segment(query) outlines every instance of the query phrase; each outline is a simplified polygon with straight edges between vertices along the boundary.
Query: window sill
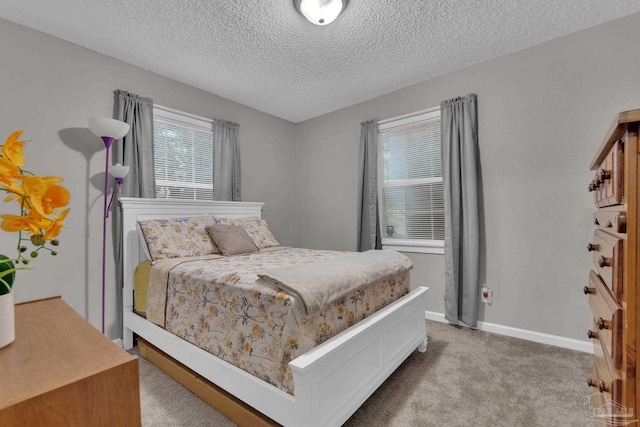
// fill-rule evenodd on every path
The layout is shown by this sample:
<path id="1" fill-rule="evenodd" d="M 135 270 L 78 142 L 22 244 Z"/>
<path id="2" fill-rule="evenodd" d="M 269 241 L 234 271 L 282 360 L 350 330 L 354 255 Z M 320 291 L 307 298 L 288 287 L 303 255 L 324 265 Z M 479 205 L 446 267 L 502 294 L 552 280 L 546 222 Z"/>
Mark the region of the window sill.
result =
<path id="1" fill-rule="evenodd" d="M 382 239 L 382 245 L 383 249 L 388 249 L 400 252 L 420 253 L 437 254 L 444 254 L 444 241 L 420 241 L 396 239 Z"/>

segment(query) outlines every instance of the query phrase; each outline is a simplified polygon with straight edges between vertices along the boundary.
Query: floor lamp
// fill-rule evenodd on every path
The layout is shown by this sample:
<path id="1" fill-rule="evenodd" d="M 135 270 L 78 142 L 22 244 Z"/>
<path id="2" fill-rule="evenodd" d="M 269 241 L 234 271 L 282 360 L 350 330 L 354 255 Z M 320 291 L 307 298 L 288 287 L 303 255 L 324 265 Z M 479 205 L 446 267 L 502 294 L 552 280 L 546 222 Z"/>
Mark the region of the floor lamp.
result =
<path id="1" fill-rule="evenodd" d="M 88 126 L 91 132 L 102 139 L 106 148 L 105 176 L 104 189 L 103 228 L 102 269 L 102 326 L 101 330 L 104 335 L 105 329 L 105 279 L 106 257 L 106 236 L 107 220 L 111 203 L 107 204 L 108 196 L 109 172 L 109 165 L 110 161 L 109 156 L 111 146 L 115 140 L 123 138 L 129 131 L 130 127 L 127 123 L 118 120 L 107 118 L 93 117 L 88 119 Z M 116 191 L 128 171 L 128 166 L 115 165 L 112 172 L 116 178 L 116 182 L 111 199 L 112 201 Z M 122 175 L 119 178 L 116 174 Z"/>

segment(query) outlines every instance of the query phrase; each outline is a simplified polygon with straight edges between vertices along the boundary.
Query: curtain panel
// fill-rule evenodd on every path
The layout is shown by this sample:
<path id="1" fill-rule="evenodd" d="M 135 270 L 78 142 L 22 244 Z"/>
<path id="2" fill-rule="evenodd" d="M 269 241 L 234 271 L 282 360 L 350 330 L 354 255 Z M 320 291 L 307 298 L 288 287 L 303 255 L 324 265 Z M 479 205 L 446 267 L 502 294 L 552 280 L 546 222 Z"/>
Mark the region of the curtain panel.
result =
<path id="1" fill-rule="evenodd" d="M 153 100 L 117 89 L 114 93 L 114 118 L 130 124 L 130 132 L 120 141 L 114 144 L 114 161 L 130 167 L 129 172 L 121 186 L 119 196 L 124 197 L 155 198 L 154 154 L 153 147 Z M 122 330 L 122 290 L 123 280 L 122 271 L 123 267 L 122 250 L 122 223 L 121 212 L 118 205 L 114 203 L 113 212 L 113 237 L 116 266 L 117 289 L 119 320 L 119 329 Z"/>
<path id="2" fill-rule="evenodd" d="M 358 195 L 359 199 L 358 208 L 358 243 L 357 247 L 358 251 L 365 251 L 373 249 L 382 249 L 379 217 L 378 216 L 378 165 L 377 156 L 378 134 L 378 120 L 369 120 L 361 123 L 361 129 L 358 164 Z"/>
<path id="3" fill-rule="evenodd" d="M 216 119 L 213 119 L 212 127 L 213 133 L 213 194 L 214 200 L 225 201 L 241 201 L 241 168 L 239 142 L 238 143 L 239 124 L 233 122 Z"/>
<path id="4" fill-rule="evenodd" d="M 443 166 L 445 213 L 445 318 L 455 324 L 461 322 L 470 327 L 477 327 L 479 301 L 479 218 L 477 176 L 478 125 L 477 120 L 477 95 L 469 94 L 464 97 L 441 101 L 442 160 Z"/>

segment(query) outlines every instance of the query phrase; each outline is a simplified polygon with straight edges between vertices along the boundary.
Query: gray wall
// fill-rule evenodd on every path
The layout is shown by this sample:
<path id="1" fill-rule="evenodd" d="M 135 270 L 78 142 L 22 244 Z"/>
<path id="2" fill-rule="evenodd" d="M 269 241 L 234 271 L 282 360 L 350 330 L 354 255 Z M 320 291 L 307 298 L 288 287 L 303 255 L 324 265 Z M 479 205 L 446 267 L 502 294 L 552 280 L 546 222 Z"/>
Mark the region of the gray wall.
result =
<path id="1" fill-rule="evenodd" d="M 290 165 L 295 161 L 294 135 L 295 126 L 289 122 L 149 72 L 10 22 L 0 18 L 0 136 L 3 140 L 15 129 L 25 129 L 24 137 L 32 141 L 26 146 L 27 168 L 41 175 L 60 175 L 72 195 L 71 210 L 60 238 L 61 246 L 57 257 L 41 256 L 31 264 L 32 270 L 18 272 L 15 294 L 17 302 L 58 295 L 98 328 L 100 324 L 102 233 L 102 190 L 105 152 L 103 143 L 86 129 L 88 116 L 113 117 L 113 90 L 121 89 L 154 99 L 154 103 L 207 117 L 215 117 L 239 123 L 242 165 L 242 183 L 243 201 L 265 201 L 264 215 L 283 244 L 294 245 L 295 200 L 293 195 L 294 172 Z M 106 319 L 108 335 L 113 338 L 122 336 L 117 327 L 113 260 L 108 257 Z M 0 253 L 14 254 L 18 234 L 0 231 Z M 0 213 L 15 213 L 8 204 L 0 203 Z M 108 254 L 112 251 L 109 239 Z"/>
<path id="2" fill-rule="evenodd" d="M 617 112 L 640 107 L 640 57 L 636 50 L 622 48 L 635 38 L 640 21 L 640 14 L 631 16 L 437 78 L 298 124 L 296 131 L 296 189 L 298 212 L 297 242 L 302 247 L 356 250 L 357 180 L 357 159 L 360 122 L 376 118 L 384 119 L 440 105 L 440 101 L 472 92 L 478 94 L 481 171 L 482 260 L 481 282 L 494 290 L 493 305 L 481 305 L 480 319 L 491 323 L 583 340 L 588 327 L 589 309 L 581 289 L 586 283 L 591 260 L 584 248 L 594 230 L 591 225 L 592 199 L 586 188 L 593 175 L 587 167 Z M 428 310 L 444 313 L 444 264 L 442 255 L 410 254 L 416 265 L 412 275 L 412 284 L 430 286 Z"/>

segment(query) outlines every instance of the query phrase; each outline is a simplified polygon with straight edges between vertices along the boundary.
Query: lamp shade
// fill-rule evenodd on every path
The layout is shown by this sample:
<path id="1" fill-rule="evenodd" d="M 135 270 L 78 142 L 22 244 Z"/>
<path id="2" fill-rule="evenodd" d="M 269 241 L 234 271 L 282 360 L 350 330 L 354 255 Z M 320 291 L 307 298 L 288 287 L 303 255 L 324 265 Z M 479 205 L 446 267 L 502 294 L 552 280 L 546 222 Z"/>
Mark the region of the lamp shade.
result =
<path id="1" fill-rule="evenodd" d="M 347 5 L 348 0 L 294 0 L 294 4 L 297 10 L 308 20 L 312 23 L 318 25 L 326 25 L 334 21 Z"/>
<path id="2" fill-rule="evenodd" d="M 117 179 L 120 179 L 125 178 L 129 171 L 129 166 L 125 166 L 119 163 L 118 163 L 110 168 L 110 172 L 113 177 Z"/>
<path id="3" fill-rule="evenodd" d="M 115 139 L 119 139 L 125 136 L 129 132 L 130 126 L 126 123 L 115 119 L 98 117 L 92 117 L 88 119 L 88 126 L 92 133 L 99 137 L 106 137 Z"/>

